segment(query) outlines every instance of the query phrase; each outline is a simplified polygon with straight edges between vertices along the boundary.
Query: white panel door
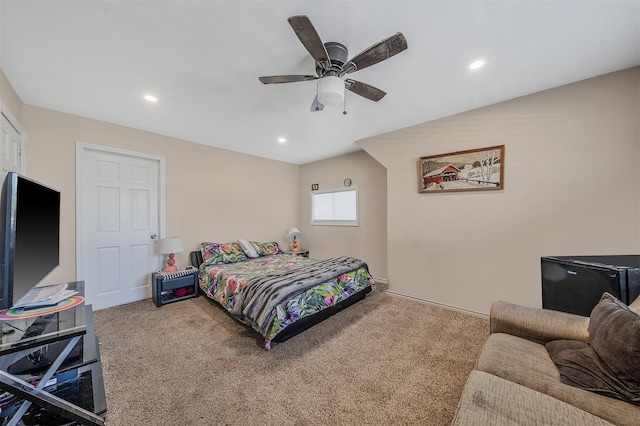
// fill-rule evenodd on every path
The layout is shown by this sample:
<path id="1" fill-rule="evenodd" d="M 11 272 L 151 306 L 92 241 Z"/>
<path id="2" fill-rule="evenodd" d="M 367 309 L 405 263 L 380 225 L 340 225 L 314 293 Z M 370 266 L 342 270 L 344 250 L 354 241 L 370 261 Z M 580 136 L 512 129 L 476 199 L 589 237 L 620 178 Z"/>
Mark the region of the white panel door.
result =
<path id="1" fill-rule="evenodd" d="M 87 301 L 95 310 L 133 302 L 151 297 L 150 274 L 160 269 L 160 259 L 155 248 L 159 231 L 159 160 L 119 152 L 105 151 L 85 148 L 82 157 L 82 193 L 78 201 L 82 205 L 78 213 L 81 217 L 81 236 L 79 243 L 79 278 L 85 280 L 85 293 Z"/>
<path id="2" fill-rule="evenodd" d="M 1 115 L 1 130 L 0 153 L 0 167 L 1 171 L 0 176 L 0 188 L 7 173 L 11 171 L 21 173 L 21 163 L 22 141 L 20 132 L 15 128 L 3 112 Z"/>

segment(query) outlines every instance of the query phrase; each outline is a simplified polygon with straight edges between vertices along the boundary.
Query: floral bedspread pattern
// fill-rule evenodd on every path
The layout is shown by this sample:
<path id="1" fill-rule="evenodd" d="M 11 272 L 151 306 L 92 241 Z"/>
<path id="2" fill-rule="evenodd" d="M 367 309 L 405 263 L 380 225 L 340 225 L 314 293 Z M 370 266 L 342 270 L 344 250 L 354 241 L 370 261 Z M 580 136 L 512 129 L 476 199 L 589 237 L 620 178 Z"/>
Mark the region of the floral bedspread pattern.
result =
<path id="1" fill-rule="evenodd" d="M 316 262 L 315 260 L 283 253 L 275 255 L 264 256 L 246 261 L 228 264 L 202 265 L 199 272 L 199 285 L 203 292 L 210 298 L 218 302 L 230 312 L 234 312 L 234 307 L 237 300 L 236 296 L 242 292 L 248 281 L 255 277 L 266 274 L 291 269 Z M 357 292 L 374 285 L 374 281 L 366 266 L 353 271 L 345 273 L 332 280 L 328 281 L 303 292 L 278 305 L 276 309 L 276 316 L 265 337 L 265 347 L 268 351 L 271 347 L 271 340 L 283 330 L 298 320 L 332 306 L 347 298 Z M 240 316 L 239 321 L 245 322 Z"/>

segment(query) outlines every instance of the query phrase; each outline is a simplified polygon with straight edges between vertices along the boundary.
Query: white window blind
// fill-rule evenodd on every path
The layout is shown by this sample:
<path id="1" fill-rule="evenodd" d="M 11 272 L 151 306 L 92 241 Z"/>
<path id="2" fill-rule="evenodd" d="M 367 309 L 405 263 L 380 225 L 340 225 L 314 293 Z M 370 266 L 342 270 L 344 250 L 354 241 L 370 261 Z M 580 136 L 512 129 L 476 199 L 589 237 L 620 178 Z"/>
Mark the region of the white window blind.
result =
<path id="1" fill-rule="evenodd" d="M 351 226 L 358 226 L 358 188 L 354 187 L 316 191 L 311 192 L 311 225 L 328 225 Z"/>

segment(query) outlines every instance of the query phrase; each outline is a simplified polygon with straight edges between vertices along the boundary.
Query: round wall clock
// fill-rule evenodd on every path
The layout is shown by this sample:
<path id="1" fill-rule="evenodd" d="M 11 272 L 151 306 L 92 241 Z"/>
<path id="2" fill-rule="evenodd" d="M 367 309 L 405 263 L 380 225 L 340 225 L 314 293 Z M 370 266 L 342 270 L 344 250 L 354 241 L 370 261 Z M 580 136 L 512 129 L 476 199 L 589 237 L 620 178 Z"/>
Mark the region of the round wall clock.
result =
<path id="1" fill-rule="evenodd" d="M 348 187 L 351 186 L 352 182 L 350 178 L 346 178 L 344 181 L 344 186 Z"/>

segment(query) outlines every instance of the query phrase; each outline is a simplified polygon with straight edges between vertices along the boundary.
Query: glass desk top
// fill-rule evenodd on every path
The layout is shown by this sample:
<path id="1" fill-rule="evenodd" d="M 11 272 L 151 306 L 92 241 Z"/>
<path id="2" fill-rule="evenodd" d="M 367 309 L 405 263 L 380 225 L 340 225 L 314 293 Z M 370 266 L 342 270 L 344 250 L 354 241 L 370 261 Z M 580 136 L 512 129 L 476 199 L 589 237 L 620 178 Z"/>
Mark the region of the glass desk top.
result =
<path id="1" fill-rule="evenodd" d="M 75 306 L 56 312 L 35 317 L 5 320 L 0 320 L 0 356 L 39 346 L 86 333 L 85 303 L 83 302 Z M 84 296 L 84 282 L 69 282 L 68 288 L 77 291 L 79 296 Z"/>

